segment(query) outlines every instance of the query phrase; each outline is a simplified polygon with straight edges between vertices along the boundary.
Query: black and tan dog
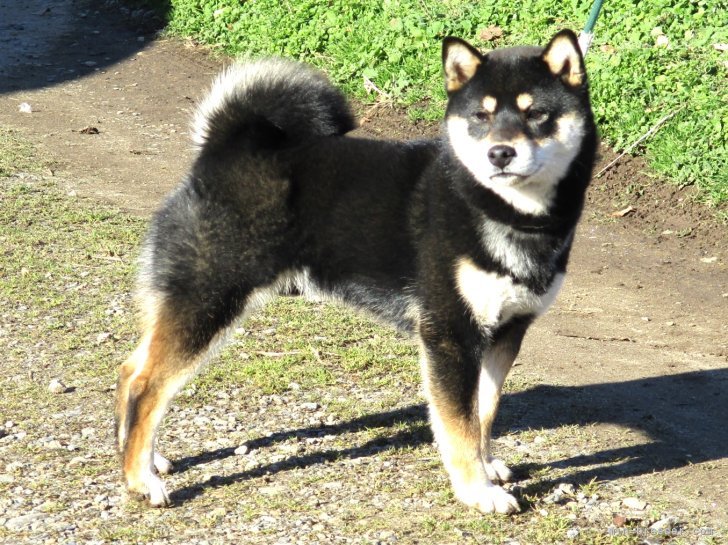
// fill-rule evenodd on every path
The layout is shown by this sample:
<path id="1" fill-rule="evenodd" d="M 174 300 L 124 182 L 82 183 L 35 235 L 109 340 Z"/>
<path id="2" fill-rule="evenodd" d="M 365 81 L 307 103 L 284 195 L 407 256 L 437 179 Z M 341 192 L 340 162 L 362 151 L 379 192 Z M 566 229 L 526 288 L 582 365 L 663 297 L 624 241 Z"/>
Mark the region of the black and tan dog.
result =
<path id="1" fill-rule="evenodd" d="M 503 383 L 529 326 L 554 300 L 561 285 L 594 160 L 596 137 L 582 56 L 573 32 L 562 31 L 544 48 L 520 47 L 482 54 L 460 39 L 446 38 L 442 49 L 449 101 L 440 139 L 408 142 L 375 141 L 344 136 L 356 125 L 345 99 L 321 74 L 299 63 L 270 59 L 231 67 L 220 76 L 198 111 L 193 129 L 198 152 L 191 171 L 155 215 L 142 254 L 138 294 L 144 331 L 139 346 L 121 368 L 116 412 L 124 475 L 129 490 L 146 495 L 153 506 L 169 504 L 160 474 L 169 471 L 171 465 L 155 451 L 155 433 L 170 400 L 223 339 L 232 325 L 275 295 L 288 292 L 326 296 L 364 308 L 419 337 L 422 371 L 434 434 L 457 498 L 484 512 L 510 513 L 519 509 L 516 499 L 495 483 L 508 480 L 511 471 L 490 453 L 490 433 Z"/>

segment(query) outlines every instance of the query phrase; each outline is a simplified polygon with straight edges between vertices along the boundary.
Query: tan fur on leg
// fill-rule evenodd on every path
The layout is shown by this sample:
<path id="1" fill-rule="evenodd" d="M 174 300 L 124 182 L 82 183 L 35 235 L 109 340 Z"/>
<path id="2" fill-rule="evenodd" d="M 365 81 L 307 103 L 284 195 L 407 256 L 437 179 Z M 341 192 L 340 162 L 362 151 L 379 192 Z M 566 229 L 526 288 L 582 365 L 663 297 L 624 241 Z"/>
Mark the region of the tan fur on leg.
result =
<path id="1" fill-rule="evenodd" d="M 460 501 L 485 513 L 497 512 L 502 513 L 512 513 L 520 510 L 517 500 L 500 487 L 491 482 L 486 471 L 482 454 L 480 425 L 475 415 L 464 415 L 459 407 L 450 401 L 445 393 L 438 390 L 436 383 L 430 379 L 425 348 L 422 348 L 422 369 L 426 394 L 429 400 L 431 425 L 446 469 L 450 477 L 455 495 Z"/>
<path id="2" fill-rule="evenodd" d="M 152 506 L 169 505 L 169 500 L 162 481 L 155 473 L 155 457 L 159 463 L 161 473 L 171 468 L 171 464 L 164 464 L 161 457 L 155 456 L 154 445 L 156 430 L 163 417 L 169 402 L 175 394 L 194 373 L 198 359 L 184 356 L 178 348 L 174 337 L 172 322 L 159 320 L 149 338 L 147 349 L 143 351 L 141 345 L 137 355 L 135 371 L 128 380 L 128 387 L 125 442 L 123 449 L 123 470 L 129 490 L 148 496 Z"/>

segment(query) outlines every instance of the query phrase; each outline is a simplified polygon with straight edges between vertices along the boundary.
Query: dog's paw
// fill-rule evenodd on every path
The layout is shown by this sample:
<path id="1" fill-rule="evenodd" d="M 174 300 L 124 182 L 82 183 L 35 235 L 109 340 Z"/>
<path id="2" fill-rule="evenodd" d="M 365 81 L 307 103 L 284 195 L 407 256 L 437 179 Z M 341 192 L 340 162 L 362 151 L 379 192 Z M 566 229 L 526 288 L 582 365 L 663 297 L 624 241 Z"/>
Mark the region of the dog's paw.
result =
<path id="1" fill-rule="evenodd" d="M 504 490 L 502 487 L 490 484 L 481 483 L 481 484 L 460 487 L 455 490 L 456 497 L 468 506 L 473 507 L 484 513 L 494 513 L 509 514 L 519 512 L 521 509 L 516 498 Z"/>
<path id="2" fill-rule="evenodd" d="M 127 487 L 130 493 L 138 495 L 147 499 L 149 503 L 152 507 L 165 507 L 171 505 L 170 499 L 166 491 L 163 481 L 157 476 L 150 472 L 142 478 L 133 482 L 128 482 Z"/>
<path id="3" fill-rule="evenodd" d="M 503 483 L 508 482 L 512 479 L 513 475 L 512 471 L 499 459 L 491 457 L 484 462 L 484 467 L 489 480 L 496 483 Z"/>
<path id="4" fill-rule="evenodd" d="M 159 453 L 155 452 L 153 462 L 155 468 L 158 474 L 163 475 L 170 474 L 173 470 L 173 464 L 167 459 Z"/>

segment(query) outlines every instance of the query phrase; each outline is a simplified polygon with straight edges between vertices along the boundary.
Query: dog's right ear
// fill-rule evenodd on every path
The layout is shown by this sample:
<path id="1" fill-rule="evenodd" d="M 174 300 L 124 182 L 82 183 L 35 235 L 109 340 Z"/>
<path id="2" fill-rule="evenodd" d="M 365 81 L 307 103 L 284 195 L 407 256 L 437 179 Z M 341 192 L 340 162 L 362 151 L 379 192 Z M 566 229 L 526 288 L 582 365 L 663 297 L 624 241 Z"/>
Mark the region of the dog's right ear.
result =
<path id="1" fill-rule="evenodd" d="M 483 60 L 483 56 L 472 46 L 463 40 L 455 37 L 447 37 L 443 40 L 442 59 L 446 80 L 446 89 L 448 94 L 457 91 L 467 83 L 473 76 Z"/>

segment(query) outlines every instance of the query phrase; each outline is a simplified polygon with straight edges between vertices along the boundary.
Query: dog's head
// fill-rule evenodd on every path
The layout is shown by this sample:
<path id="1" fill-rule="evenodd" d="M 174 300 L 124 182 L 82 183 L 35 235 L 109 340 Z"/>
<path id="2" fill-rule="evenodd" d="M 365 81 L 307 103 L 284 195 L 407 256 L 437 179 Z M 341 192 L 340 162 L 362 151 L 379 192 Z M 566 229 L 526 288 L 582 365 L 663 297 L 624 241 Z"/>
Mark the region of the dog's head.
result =
<path id="1" fill-rule="evenodd" d="M 443 44 L 443 62 L 449 99 L 446 118 L 446 131 L 451 148 L 457 158 L 478 183 L 491 190 L 520 212 L 537 215 L 546 213 L 554 197 L 558 184 L 567 174 L 581 150 L 586 136 L 594 133 L 584 61 L 574 32 L 564 30 L 555 35 L 545 48 L 520 47 L 497 50 L 483 54 L 464 41 L 456 38 L 446 38 Z"/>

